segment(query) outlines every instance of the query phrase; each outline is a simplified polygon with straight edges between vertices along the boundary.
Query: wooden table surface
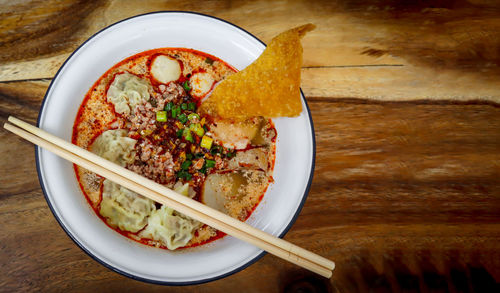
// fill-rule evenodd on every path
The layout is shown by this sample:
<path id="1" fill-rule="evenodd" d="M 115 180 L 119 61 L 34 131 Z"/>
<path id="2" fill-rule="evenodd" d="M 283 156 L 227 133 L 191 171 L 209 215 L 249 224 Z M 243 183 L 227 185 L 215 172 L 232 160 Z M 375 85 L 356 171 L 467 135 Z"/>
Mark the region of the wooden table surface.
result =
<path id="1" fill-rule="evenodd" d="M 34 124 L 45 92 L 54 74 L 68 55 L 90 36 L 105 26 L 133 15 L 160 10 L 190 10 L 219 17 L 242 27 L 266 42 L 285 29 L 308 22 L 319 26 L 303 39 L 304 55 L 302 86 L 311 110 L 316 132 L 316 166 L 311 190 L 300 215 L 285 239 L 334 260 L 338 266 L 330 280 L 318 278 L 304 270 L 268 255 L 246 269 L 224 279 L 201 285 L 182 287 L 166 287 L 139 282 L 110 271 L 93 260 L 75 245 L 56 222 L 45 201 L 36 174 L 33 146 L 1 129 L 0 134 L 0 264 L 0 291 L 111 292 L 115 291 L 230 292 L 316 292 L 303 290 L 316 286 L 316 291 L 347 292 L 387 291 L 438 292 L 494 292 L 500 281 L 500 84 L 500 4 L 496 1 L 399 1 L 381 0 L 359 1 L 299 1 L 283 2 L 251 1 L 4 1 L 0 8 L 0 123 L 13 114 Z"/>

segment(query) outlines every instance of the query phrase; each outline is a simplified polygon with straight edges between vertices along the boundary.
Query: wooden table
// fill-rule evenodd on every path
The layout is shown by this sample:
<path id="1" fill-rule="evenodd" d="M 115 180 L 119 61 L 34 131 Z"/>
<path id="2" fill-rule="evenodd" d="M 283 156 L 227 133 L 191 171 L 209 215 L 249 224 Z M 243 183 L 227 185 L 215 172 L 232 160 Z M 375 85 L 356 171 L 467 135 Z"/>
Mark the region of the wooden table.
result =
<path id="1" fill-rule="evenodd" d="M 103 267 L 80 250 L 61 229 L 47 207 L 36 174 L 33 146 L 0 129 L 2 163 L 0 169 L 0 291 L 105 291 L 246 292 L 289 292 L 314 285 L 334 292 L 409 291 L 493 292 L 500 281 L 500 88 L 500 5 L 481 0 L 467 1 L 428 1 L 424 4 L 400 4 L 396 1 L 334 1 L 282 2 L 252 1 L 169 2 L 157 1 L 12 1 L 2 4 L 0 11 L 0 112 L 2 124 L 9 113 L 34 123 L 44 94 L 54 74 L 68 55 L 90 36 L 103 27 L 130 16 L 157 10 L 190 10 L 216 16 L 241 26 L 266 42 L 279 32 L 299 24 L 313 22 L 319 27 L 303 39 L 304 55 L 302 86 L 310 107 L 316 131 L 317 148 L 316 165 L 312 187 L 303 210 L 285 239 L 336 261 L 337 267 L 331 280 L 316 278 L 308 272 L 269 255 L 243 271 L 221 280 L 195 286 L 167 288 L 131 280 Z"/>

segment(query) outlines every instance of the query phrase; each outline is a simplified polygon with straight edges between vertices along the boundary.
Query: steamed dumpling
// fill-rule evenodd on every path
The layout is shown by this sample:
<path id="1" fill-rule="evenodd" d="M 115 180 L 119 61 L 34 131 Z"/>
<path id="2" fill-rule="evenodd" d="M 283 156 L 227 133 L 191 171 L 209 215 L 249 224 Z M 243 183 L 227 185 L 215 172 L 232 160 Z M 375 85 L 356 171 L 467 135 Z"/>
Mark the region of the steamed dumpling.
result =
<path id="1" fill-rule="evenodd" d="M 99 136 L 97 138 L 91 146 L 90 150 L 97 155 L 122 166 L 126 166 L 128 164 L 133 162 L 135 155 L 134 147 L 137 141 L 134 139 L 127 137 L 127 130 L 121 129 L 116 129 L 114 130 L 109 130 L 105 131 Z"/>
<path id="2" fill-rule="evenodd" d="M 115 107 L 115 111 L 120 114 L 124 114 L 128 115 L 132 112 L 136 105 L 140 104 L 144 101 L 149 100 L 150 96 L 149 91 L 151 87 L 150 82 L 135 75 L 125 72 L 126 73 L 117 74 L 109 88 L 107 94 L 107 101 L 112 103 Z"/>
<path id="3" fill-rule="evenodd" d="M 99 211 L 102 216 L 105 217 L 109 225 L 113 226 L 125 231 L 136 232 L 142 229 L 148 222 L 147 217 L 156 209 L 153 201 L 125 188 L 107 179 L 103 183 L 103 193 Z"/>
<path id="4" fill-rule="evenodd" d="M 167 206 L 163 205 L 161 209 L 153 211 L 149 218 L 147 227 L 138 235 L 158 241 L 169 249 L 172 250 L 185 246 L 192 238 L 196 230 L 201 227 L 201 223 L 175 211 Z"/>
<path id="5" fill-rule="evenodd" d="M 159 55 L 152 61 L 151 68 L 151 73 L 154 78 L 160 82 L 165 84 L 169 82 L 174 81 L 179 79 L 181 74 L 181 68 L 178 60 L 169 57 L 165 55 Z"/>
<path id="6" fill-rule="evenodd" d="M 103 181 L 102 200 L 100 204 L 100 214 L 105 217 L 109 225 L 113 226 L 125 231 L 136 232 L 143 228 L 147 223 L 147 218 L 155 208 L 154 202 L 107 179 Z M 123 166 L 133 162 L 135 154 L 134 147 L 137 141 L 131 138 L 127 137 L 127 131 L 123 129 L 117 129 L 113 130 L 108 130 L 104 132 L 95 140 L 90 149 L 94 153 L 108 160 Z"/>
<path id="7" fill-rule="evenodd" d="M 167 206 L 163 205 L 160 210 L 157 210 L 152 213 L 148 220 L 148 226 L 140 233 L 140 237 L 144 237 L 158 241 L 169 249 L 173 250 L 179 247 L 185 246 L 192 238 L 195 232 L 202 224 L 199 222 L 173 210 Z M 189 183 L 182 184 L 179 180 L 174 186 L 175 191 L 185 196 L 189 196 Z"/>

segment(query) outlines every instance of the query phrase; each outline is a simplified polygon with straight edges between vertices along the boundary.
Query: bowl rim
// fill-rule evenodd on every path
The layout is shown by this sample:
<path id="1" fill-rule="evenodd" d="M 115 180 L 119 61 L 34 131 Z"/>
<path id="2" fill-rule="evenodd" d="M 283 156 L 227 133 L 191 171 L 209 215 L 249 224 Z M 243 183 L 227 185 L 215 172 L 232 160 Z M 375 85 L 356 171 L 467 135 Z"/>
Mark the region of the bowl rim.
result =
<path id="1" fill-rule="evenodd" d="M 221 279 L 227 277 L 245 269 L 263 257 L 267 252 L 263 251 L 252 259 L 233 270 L 217 276 L 199 280 L 175 282 L 169 281 L 161 281 L 137 276 L 119 269 L 99 258 L 90 251 L 69 232 L 57 215 L 48 197 L 45 185 L 41 175 L 39 152 L 39 147 L 35 145 L 35 160 L 37 173 L 42 192 L 50 210 L 60 226 L 73 242 L 91 258 L 110 270 L 132 279 L 152 284 L 172 286 L 183 286 L 201 284 Z M 168 10 L 166 11 L 158 11 L 141 14 L 126 18 L 109 25 L 96 32 L 78 46 L 66 59 L 60 67 L 52 79 L 42 101 L 39 112 L 36 125 L 40 126 L 41 113 L 43 112 L 48 94 L 54 82 L 57 78 L 61 70 L 72 57 L 77 52 L 88 42 L 96 36 L 106 30 L 120 23 L 144 16 L 155 14 L 171 14 L 176 13 L 191 14 L 209 18 L 226 23 L 238 29 L 252 37 L 266 47 L 266 44 L 254 35 L 241 27 L 223 19 L 213 16 L 197 12 L 177 10 Z M 297 219 L 304 205 L 310 190 L 313 178 L 315 168 L 316 146 L 316 142 L 313 122 L 309 106 L 301 89 L 300 88 L 301 97 L 304 102 L 309 118 L 312 136 L 312 155 L 311 168 L 306 188 L 300 204 L 291 220 L 280 235 L 277 236 L 282 239 L 290 229 Z"/>

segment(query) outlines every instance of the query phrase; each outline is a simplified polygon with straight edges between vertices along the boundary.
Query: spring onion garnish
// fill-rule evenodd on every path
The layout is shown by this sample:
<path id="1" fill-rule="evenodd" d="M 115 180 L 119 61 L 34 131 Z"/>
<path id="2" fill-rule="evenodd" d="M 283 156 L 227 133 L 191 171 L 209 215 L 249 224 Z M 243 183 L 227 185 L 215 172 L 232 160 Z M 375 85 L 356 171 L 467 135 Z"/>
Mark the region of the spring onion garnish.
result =
<path id="1" fill-rule="evenodd" d="M 183 113 L 181 114 L 180 114 L 177 118 L 180 122 L 184 124 L 185 123 L 186 123 L 188 119 L 186 115 Z"/>
<path id="2" fill-rule="evenodd" d="M 190 102 L 189 104 L 188 102 L 188 109 L 189 111 L 193 111 L 193 113 L 196 109 L 196 104 L 194 102 Z"/>
<path id="3" fill-rule="evenodd" d="M 173 102 L 169 102 L 165 105 L 164 110 L 167 111 L 171 111 L 173 106 Z"/>
<path id="4" fill-rule="evenodd" d="M 179 138 L 181 138 L 183 134 L 184 130 L 183 129 L 179 129 L 176 133 L 176 136 Z"/>
<path id="5" fill-rule="evenodd" d="M 178 129 L 183 129 L 184 127 L 184 125 L 179 121 L 175 121 L 175 125 L 176 125 Z"/>
<path id="6" fill-rule="evenodd" d="M 175 118 L 180 114 L 181 110 L 179 106 L 173 106 L 171 111 L 172 113 L 172 117 Z"/>
<path id="7" fill-rule="evenodd" d="M 186 127 L 183 131 L 183 134 L 182 134 L 184 138 L 188 141 L 193 143 L 194 141 L 193 137 L 192 136 L 191 131 L 187 128 Z"/>
<path id="8" fill-rule="evenodd" d="M 213 139 L 205 135 L 202 138 L 200 145 L 202 147 L 209 150 L 212 147 Z"/>
<path id="9" fill-rule="evenodd" d="M 187 160 L 183 162 L 181 166 L 181 169 L 186 170 L 188 170 L 192 163 L 192 161 L 188 160 Z"/>
<path id="10" fill-rule="evenodd" d="M 235 156 L 235 152 L 233 151 L 228 151 L 226 155 L 228 157 L 226 158 L 231 158 Z"/>
<path id="11" fill-rule="evenodd" d="M 191 88 L 187 80 L 183 83 L 183 87 L 186 92 L 188 92 L 192 89 Z"/>
<path id="12" fill-rule="evenodd" d="M 193 159 L 193 155 L 191 154 L 186 154 L 186 158 L 189 160 L 192 160 Z"/>
<path id="13" fill-rule="evenodd" d="M 182 103 L 181 105 L 181 109 L 183 110 L 187 110 L 188 106 L 186 103 Z"/>
<path id="14" fill-rule="evenodd" d="M 177 177 L 182 179 L 183 178 L 187 180 L 190 180 L 192 177 L 192 175 L 186 171 L 184 170 L 182 170 L 177 173 Z"/>
<path id="15" fill-rule="evenodd" d="M 194 132 L 194 133 L 200 137 L 202 137 L 203 136 L 205 132 L 203 128 L 199 123 L 194 123 L 196 124 L 191 124 L 189 127 L 190 130 Z"/>
<path id="16" fill-rule="evenodd" d="M 198 119 L 200 118 L 198 114 L 194 113 L 192 113 L 188 115 L 188 119 L 191 120 L 196 119 L 194 118 Z"/>
<path id="17" fill-rule="evenodd" d="M 156 114 L 156 120 L 159 122 L 166 122 L 167 120 L 167 112 L 165 111 L 157 111 Z"/>
<path id="18" fill-rule="evenodd" d="M 207 168 L 211 168 L 215 167 L 215 163 L 217 163 L 213 160 L 211 160 L 207 159 L 206 162 L 206 166 Z"/>

